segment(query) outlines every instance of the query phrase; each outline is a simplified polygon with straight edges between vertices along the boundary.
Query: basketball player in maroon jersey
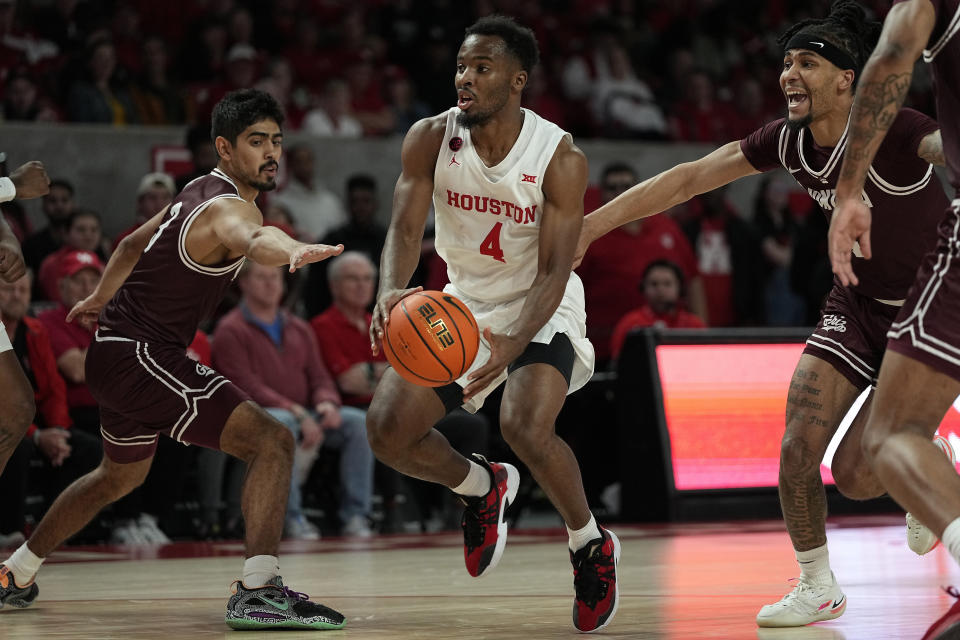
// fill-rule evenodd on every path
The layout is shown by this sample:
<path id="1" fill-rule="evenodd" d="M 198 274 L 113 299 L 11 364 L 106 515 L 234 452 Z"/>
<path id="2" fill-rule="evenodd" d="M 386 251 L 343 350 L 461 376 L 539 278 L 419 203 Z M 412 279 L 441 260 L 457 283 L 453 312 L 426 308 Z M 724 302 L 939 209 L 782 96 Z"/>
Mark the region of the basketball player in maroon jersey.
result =
<path id="1" fill-rule="evenodd" d="M 826 300 L 818 326 L 809 338 L 794 373 L 787 399 L 786 428 L 781 447 L 779 486 L 781 506 L 801 572 L 796 588 L 779 602 L 763 607 L 756 618 L 759 626 L 798 626 L 840 616 L 847 602 L 829 566 L 825 525 L 826 499 L 819 466 L 833 435 L 861 392 L 872 384 L 883 357 L 886 333 L 906 295 L 922 257 L 936 242 L 935 225 L 947 200 L 930 164 L 943 164 L 938 124 L 916 111 L 903 110 L 892 124 L 891 134 L 871 166 L 871 177 L 861 193 L 878 217 L 875 244 L 884 243 L 873 261 L 855 258 L 862 281 L 851 290 L 836 283 Z M 783 166 L 829 215 L 833 208 L 841 155 L 848 142 L 847 125 L 859 72 L 878 38 L 880 24 L 867 20 L 864 10 L 853 1 L 835 2 L 828 18 L 802 21 L 779 37 L 785 49 L 780 84 L 787 103 L 787 117 L 768 124 L 741 141 L 730 142 L 698 161 L 681 164 L 641 183 L 586 217 L 577 254 L 581 255 L 593 240 L 621 224 L 654 214 L 744 176 Z M 867 413 L 862 409 L 843 439 L 833 459 L 832 471 L 839 489 L 850 498 L 865 499 L 883 495 L 883 488 L 870 473 L 861 451 L 860 440 Z"/>
<path id="2" fill-rule="evenodd" d="M 38 588 L 32 580 L 44 558 L 106 506 L 138 486 L 148 473 L 160 434 L 184 442 L 221 450 L 247 462 L 242 504 L 246 527 L 246 556 L 243 573 L 227 606 L 226 623 L 240 629 L 299 628 L 327 629 L 343 627 L 344 616 L 285 587 L 279 576 L 277 553 L 284 520 L 294 444 L 291 434 L 222 375 L 188 358 L 186 352 L 200 322 L 215 309 L 246 258 L 269 266 L 290 265 L 290 271 L 340 253 L 342 246 L 300 244 L 275 227 L 263 227 L 261 214 L 254 201 L 261 191 L 273 189 L 281 151 L 283 114 L 274 99 L 262 91 L 246 90 L 230 93 L 214 107 L 211 132 L 220 160 L 214 171 L 189 183 L 172 203 L 120 243 L 93 294 L 76 305 L 68 317 L 91 323 L 99 313 L 99 326 L 86 358 L 86 382 L 99 404 L 105 457 L 99 467 L 71 484 L 55 501 L 28 541 L 0 566 L 0 602 L 26 608 L 36 599 Z"/>
<path id="3" fill-rule="evenodd" d="M 18 362 L 9 339 L 0 321 L 0 395 L 0 474 L 35 417 L 34 393 Z M 15 199 L 29 199 L 45 195 L 49 190 L 49 178 L 42 164 L 37 161 L 31 161 L 17 168 L 9 178 L 0 176 L 0 203 Z M 0 214 L 0 278 L 8 282 L 14 282 L 23 276 L 26 269 L 19 242 L 3 216 Z"/>
<path id="4" fill-rule="evenodd" d="M 940 221 L 937 248 L 925 257 L 907 300 L 888 333 L 888 349 L 881 368 L 874 401 L 863 436 L 863 447 L 873 472 L 890 495 L 942 540 L 955 560 L 960 564 L 960 476 L 928 438 L 960 393 L 960 177 L 960 0 L 897 0 L 887 17 L 881 39 L 867 66 L 853 106 L 850 135 L 837 188 L 838 207 L 829 231 L 830 258 L 840 282 L 856 287 L 863 277 L 858 263 L 850 258 L 854 242 L 871 262 L 884 259 L 877 242 L 878 225 L 870 226 L 873 213 L 858 198 L 873 159 L 890 138 L 889 127 L 900 110 L 910 85 L 915 62 L 920 55 L 930 66 L 934 80 L 937 112 L 941 122 L 943 151 L 954 198 Z M 958 609 L 951 620 L 941 620 L 944 627 L 960 618 Z"/>

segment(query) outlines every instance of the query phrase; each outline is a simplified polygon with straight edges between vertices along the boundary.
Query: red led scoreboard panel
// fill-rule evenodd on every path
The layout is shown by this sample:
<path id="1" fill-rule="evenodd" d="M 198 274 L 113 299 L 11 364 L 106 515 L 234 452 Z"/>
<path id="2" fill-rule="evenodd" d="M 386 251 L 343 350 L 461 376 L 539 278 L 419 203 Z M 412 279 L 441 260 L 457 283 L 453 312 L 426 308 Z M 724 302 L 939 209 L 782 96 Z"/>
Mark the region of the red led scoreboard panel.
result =
<path id="1" fill-rule="evenodd" d="M 784 428 L 784 413 L 790 379 L 804 346 L 800 343 L 701 344 L 659 344 L 655 347 L 656 363 L 663 403 L 663 416 L 668 436 L 668 446 L 674 488 L 679 491 L 765 487 L 777 487 L 779 448 Z M 956 450 L 960 444 L 960 416 L 955 405 L 946 415 L 938 431 L 950 440 Z M 821 472 L 825 482 L 833 482 L 829 467 L 821 465 Z"/>

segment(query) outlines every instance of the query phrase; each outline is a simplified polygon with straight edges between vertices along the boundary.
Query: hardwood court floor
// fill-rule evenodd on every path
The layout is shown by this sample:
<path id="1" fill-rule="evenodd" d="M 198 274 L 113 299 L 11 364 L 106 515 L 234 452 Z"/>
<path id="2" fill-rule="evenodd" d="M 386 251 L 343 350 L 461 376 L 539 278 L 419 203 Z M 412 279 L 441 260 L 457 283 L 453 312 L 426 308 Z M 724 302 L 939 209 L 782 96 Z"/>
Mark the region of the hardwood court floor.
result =
<path id="1" fill-rule="evenodd" d="M 233 640 L 323 638 L 531 640 L 578 637 L 571 624 L 572 577 L 564 537 L 558 531 L 513 531 L 500 566 L 488 577 L 472 580 L 464 571 L 458 535 L 384 536 L 367 542 L 331 539 L 308 543 L 284 543 L 280 566 L 287 584 L 347 614 L 349 623 L 343 631 L 324 632 L 231 632 L 222 622 L 229 584 L 240 570 L 239 544 L 181 544 L 155 549 L 128 550 L 120 547 L 74 548 L 56 553 L 39 574 L 40 598 L 32 609 L 0 611 L 0 638 L 8 640 L 67 639 L 71 640 L 225 638 Z M 615 621 L 598 635 L 609 638 L 758 638 L 764 640 L 914 639 L 954 602 L 938 586 L 960 582 L 960 572 L 941 546 L 924 558 L 915 557 L 905 546 L 902 518 L 883 516 L 830 520 L 831 562 L 850 602 L 839 620 L 797 629 L 757 629 L 753 618 L 761 605 L 777 600 L 792 587 L 785 581 L 798 573 L 782 523 L 768 522 L 616 527 L 624 548 L 620 568 L 621 603 Z"/>

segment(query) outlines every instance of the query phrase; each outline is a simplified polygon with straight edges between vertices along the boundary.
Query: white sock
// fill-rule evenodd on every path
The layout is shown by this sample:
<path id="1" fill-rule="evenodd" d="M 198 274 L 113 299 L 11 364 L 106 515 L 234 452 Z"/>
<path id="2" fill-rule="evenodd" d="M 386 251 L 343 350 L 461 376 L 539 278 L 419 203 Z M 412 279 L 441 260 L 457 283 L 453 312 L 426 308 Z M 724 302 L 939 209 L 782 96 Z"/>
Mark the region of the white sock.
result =
<path id="1" fill-rule="evenodd" d="M 569 538 L 568 545 L 573 552 L 580 550 L 590 542 L 601 537 L 601 533 L 592 513 L 590 519 L 584 527 L 578 530 L 572 530 L 567 525 L 567 530 Z"/>
<path id="2" fill-rule="evenodd" d="M 450 490 L 457 494 L 467 496 L 482 496 L 487 494 L 491 488 L 491 477 L 489 471 L 475 462 L 469 460 L 470 469 L 464 480 L 458 485 Z"/>
<path id="3" fill-rule="evenodd" d="M 258 555 L 246 559 L 243 566 L 242 583 L 248 588 L 255 588 L 264 586 L 269 580 L 279 575 L 279 562 L 277 556 L 267 555 Z"/>
<path id="4" fill-rule="evenodd" d="M 16 584 L 21 587 L 29 585 L 35 575 L 38 571 L 44 559 L 37 556 L 28 549 L 26 541 L 3 563 L 12 572 Z"/>
<path id="5" fill-rule="evenodd" d="M 827 544 L 821 546 L 807 551 L 796 551 L 796 557 L 801 570 L 801 579 L 814 584 L 832 584 L 833 578 L 829 563 Z"/>
<path id="6" fill-rule="evenodd" d="M 948 524 L 941 537 L 941 542 L 945 545 L 956 562 L 960 563 L 960 518 L 957 518 Z"/>

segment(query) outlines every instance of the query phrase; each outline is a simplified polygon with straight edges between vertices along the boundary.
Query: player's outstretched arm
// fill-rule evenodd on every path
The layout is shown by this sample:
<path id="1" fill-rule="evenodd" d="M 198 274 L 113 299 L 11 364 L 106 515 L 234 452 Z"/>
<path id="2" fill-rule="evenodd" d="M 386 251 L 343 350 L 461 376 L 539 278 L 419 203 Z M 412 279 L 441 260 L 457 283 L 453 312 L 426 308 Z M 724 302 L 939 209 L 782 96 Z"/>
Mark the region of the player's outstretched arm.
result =
<path id="1" fill-rule="evenodd" d="M 257 263 L 268 266 L 289 265 L 290 273 L 307 264 L 320 261 L 339 254 L 343 251 L 343 245 L 308 244 L 297 241 L 277 227 L 262 225 L 262 214 L 253 203 L 235 199 L 225 199 L 216 204 L 212 219 L 212 230 L 218 241 L 232 252 L 243 255 Z"/>
<path id="2" fill-rule="evenodd" d="M 156 234 L 169 207 L 165 208 L 122 240 L 111 255 L 98 285 L 90 296 L 78 302 L 68 314 L 67 321 L 72 321 L 76 318 L 81 324 L 88 326 L 97 319 L 101 310 L 125 281 L 148 246 L 152 237 Z"/>
<path id="3" fill-rule="evenodd" d="M 742 152 L 739 141 L 734 141 L 720 147 L 706 156 L 695 161 L 680 164 L 638 184 L 584 218 L 583 228 L 575 255 L 574 266 L 578 266 L 590 243 L 621 225 L 662 212 L 695 196 L 723 186 L 739 178 L 758 173 Z"/>
<path id="4" fill-rule="evenodd" d="M 401 153 L 401 173 L 395 187 L 391 220 L 381 257 L 379 289 L 369 332 L 372 352 L 376 354 L 392 308 L 399 300 L 421 288 L 406 288 L 419 261 L 424 230 L 431 203 L 434 185 L 433 176 L 438 155 L 444 132 L 444 118 L 435 116 L 421 120 L 413 126 L 405 136 Z"/>
<path id="5" fill-rule="evenodd" d="M 588 164 L 585 156 L 576 146 L 564 141 L 559 146 L 546 170 L 543 181 L 544 205 L 539 233 L 538 270 L 517 319 L 505 334 L 492 334 L 488 328 L 483 334 L 490 345 L 490 360 L 469 376 L 470 382 L 464 390 L 465 401 L 487 386 L 512 362 L 520 355 L 532 339 L 554 314 L 564 295 L 570 274 L 573 257 L 583 222 L 583 198 L 588 178 Z"/>
<path id="6" fill-rule="evenodd" d="M 899 112 L 910 86 L 914 64 L 926 45 L 934 26 L 935 12 L 929 0 L 911 0 L 894 6 L 887 16 L 878 44 L 863 71 L 854 99 L 846 148 L 836 189 L 837 205 L 831 217 L 828 245 L 833 271 L 844 285 L 859 284 L 852 267 L 851 256 L 854 243 L 858 241 L 862 255 L 871 258 L 870 234 L 871 216 L 869 208 L 862 201 L 861 195 L 868 170 L 889 128 Z"/>

